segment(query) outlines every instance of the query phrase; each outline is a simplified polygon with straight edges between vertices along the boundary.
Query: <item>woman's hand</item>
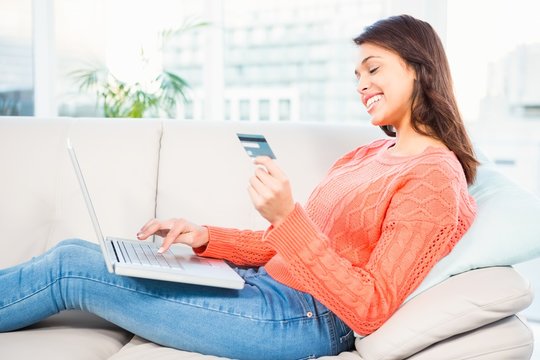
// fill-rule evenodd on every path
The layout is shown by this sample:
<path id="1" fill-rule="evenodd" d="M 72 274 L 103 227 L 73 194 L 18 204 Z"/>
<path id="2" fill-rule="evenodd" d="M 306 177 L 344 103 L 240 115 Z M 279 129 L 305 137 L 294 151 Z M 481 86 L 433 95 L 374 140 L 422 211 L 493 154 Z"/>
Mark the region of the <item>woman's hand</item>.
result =
<path id="1" fill-rule="evenodd" d="M 257 167 L 254 176 L 250 179 L 248 189 L 252 202 L 259 213 L 273 225 L 277 226 L 293 211 L 295 206 L 288 178 L 286 176 L 271 158 L 264 156 L 255 158 L 254 163 L 265 168 Z"/>
<path id="2" fill-rule="evenodd" d="M 164 220 L 152 219 L 145 224 L 137 234 L 137 238 L 140 240 L 144 240 L 154 234 L 164 238 L 162 245 L 158 251 L 160 254 L 167 250 L 174 243 L 179 243 L 186 244 L 194 248 L 200 247 L 206 245 L 208 242 L 208 230 L 206 227 L 200 226 L 182 219 L 174 219 Z"/>

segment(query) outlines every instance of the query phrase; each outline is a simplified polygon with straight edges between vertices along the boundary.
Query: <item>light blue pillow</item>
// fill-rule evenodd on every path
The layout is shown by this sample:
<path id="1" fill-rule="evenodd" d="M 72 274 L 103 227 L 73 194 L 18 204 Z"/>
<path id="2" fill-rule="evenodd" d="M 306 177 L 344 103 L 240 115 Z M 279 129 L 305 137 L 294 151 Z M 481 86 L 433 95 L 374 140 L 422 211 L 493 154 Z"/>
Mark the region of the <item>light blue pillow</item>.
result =
<path id="1" fill-rule="evenodd" d="M 481 151 L 475 150 L 480 163 L 475 183 L 469 187 L 469 192 L 475 199 L 477 203 L 477 216 L 471 227 L 450 253 L 436 264 L 418 288 L 409 296 L 407 300 L 453 275 L 477 268 L 502 265 L 512 265 L 532 259 L 540 256 L 540 199 L 512 181 L 496 169 L 494 165 Z"/>

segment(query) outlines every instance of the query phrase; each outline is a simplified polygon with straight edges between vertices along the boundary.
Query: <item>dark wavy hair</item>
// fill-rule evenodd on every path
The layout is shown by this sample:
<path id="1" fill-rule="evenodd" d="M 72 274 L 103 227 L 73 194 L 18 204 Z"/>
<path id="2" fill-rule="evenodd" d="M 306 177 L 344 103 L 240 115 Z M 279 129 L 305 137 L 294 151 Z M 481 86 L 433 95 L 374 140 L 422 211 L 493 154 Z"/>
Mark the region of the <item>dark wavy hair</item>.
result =
<path id="1" fill-rule="evenodd" d="M 452 80 L 448 61 L 441 40 L 430 24 L 408 15 L 391 16 L 365 28 L 363 33 L 353 39 L 357 45 L 368 43 L 382 47 L 397 54 L 415 71 L 416 77 L 413 90 L 411 114 L 411 122 L 413 129 L 417 132 L 442 141 L 457 157 L 461 164 L 468 184 L 473 183 L 479 163 L 475 157 L 471 142 L 463 123 L 454 94 Z M 380 126 L 387 135 L 395 137 L 396 134 L 391 126 Z"/>

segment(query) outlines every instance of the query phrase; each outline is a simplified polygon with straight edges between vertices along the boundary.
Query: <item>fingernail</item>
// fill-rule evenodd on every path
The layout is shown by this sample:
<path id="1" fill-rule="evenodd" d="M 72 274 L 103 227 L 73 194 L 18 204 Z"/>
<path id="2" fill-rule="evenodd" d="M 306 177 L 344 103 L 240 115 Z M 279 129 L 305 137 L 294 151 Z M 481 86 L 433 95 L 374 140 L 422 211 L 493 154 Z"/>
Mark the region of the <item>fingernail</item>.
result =
<path id="1" fill-rule="evenodd" d="M 165 248 L 164 247 L 161 247 L 158 249 L 158 253 L 162 254 L 165 250 Z"/>

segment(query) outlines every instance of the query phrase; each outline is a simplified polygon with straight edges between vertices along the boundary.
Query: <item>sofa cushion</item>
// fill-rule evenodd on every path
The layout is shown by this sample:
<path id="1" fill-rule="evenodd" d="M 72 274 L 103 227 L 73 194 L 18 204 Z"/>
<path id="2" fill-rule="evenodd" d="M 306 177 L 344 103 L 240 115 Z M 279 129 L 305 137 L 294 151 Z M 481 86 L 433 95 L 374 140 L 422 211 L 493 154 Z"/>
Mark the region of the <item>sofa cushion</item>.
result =
<path id="1" fill-rule="evenodd" d="M 410 295 L 409 300 L 426 289 L 446 279 L 452 275 L 473 269 L 491 266 L 506 265 L 514 265 L 540 256 L 540 222 L 538 218 L 540 214 L 540 199 L 512 181 L 495 168 L 495 166 L 480 150 L 476 150 L 477 155 L 482 164 L 478 169 L 477 179 L 474 184 L 469 187 L 469 191 L 476 201 L 478 208 L 477 216 L 471 227 L 450 253 L 436 264 L 418 288 Z"/>
<path id="2" fill-rule="evenodd" d="M 407 359 L 408 360 L 474 360 L 511 359 L 530 359 L 533 353 L 534 339 L 531 331 L 519 316 L 510 316 L 496 322 L 468 332 L 449 338 L 429 347 Z"/>
<path id="3" fill-rule="evenodd" d="M 511 267 L 493 267 L 470 271 L 454 276 L 422 293 L 400 307 L 392 317 L 378 330 L 366 337 L 356 340 L 356 349 L 365 360 L 377 360 L 404 359 L 433 344 L 455 335 L 470 331 L 514 314 L 526 308 L 532 301 L 533 296 L 528 282 Z"/>
<path id="4" fill-rule="evenodd" d="M 124 348 L 108 360 L 145 360 L 149 359 L 156 360 L 210 360 L 225 359 L 225 358 L 178 350 L 161 346 L 136 336 L 124 347 Z M 356 352 L 344 352 L 336 356 L 327 356 L 318 359 L 320 360 L 363 360 Z"/>
<path id="5" fill-rule="evenodd" d="M 0 359 L 5 360 L 35 359 L 44 360 L 104 360 L 116 353 L 131 339 L 133 335 L 102 319 L 90 314 L 77 311 L 66 311 L 45 320 L 23 330 L 6 333 L 2 333 L 0 337 Z"/>

